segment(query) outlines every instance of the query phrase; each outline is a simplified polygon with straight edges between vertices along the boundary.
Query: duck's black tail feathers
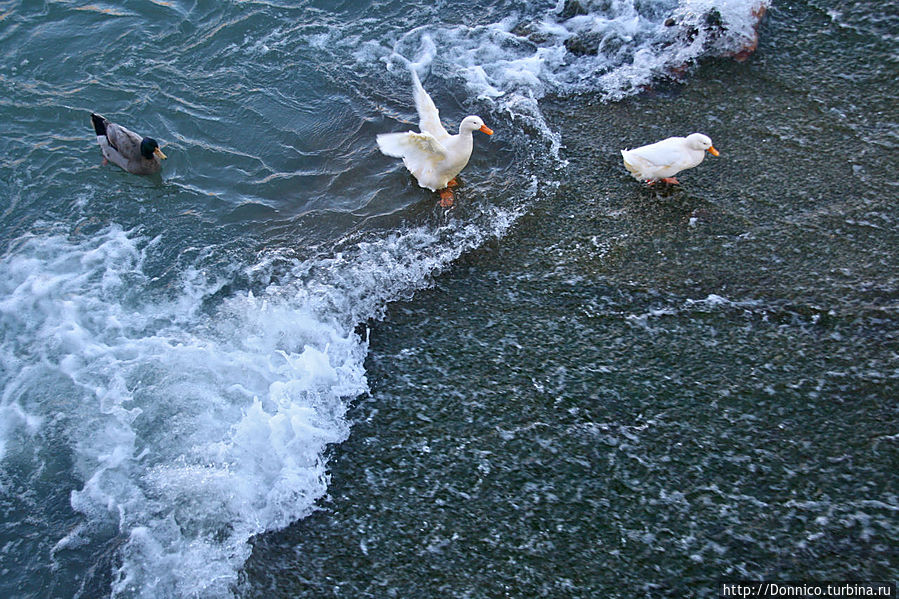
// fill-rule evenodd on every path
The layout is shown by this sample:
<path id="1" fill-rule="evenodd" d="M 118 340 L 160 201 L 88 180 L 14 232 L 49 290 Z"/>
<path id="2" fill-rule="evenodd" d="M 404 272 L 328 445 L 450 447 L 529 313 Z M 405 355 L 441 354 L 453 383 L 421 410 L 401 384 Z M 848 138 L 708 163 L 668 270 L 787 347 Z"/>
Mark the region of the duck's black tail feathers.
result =
<path id="1" fill-rule="evenodd" d="M 105 136 L 108 122 L 105 118 L 99 115 L 95 114 L 91 114 L 92 123 L 95 129 L 96 135 L 101 136 Z"/>

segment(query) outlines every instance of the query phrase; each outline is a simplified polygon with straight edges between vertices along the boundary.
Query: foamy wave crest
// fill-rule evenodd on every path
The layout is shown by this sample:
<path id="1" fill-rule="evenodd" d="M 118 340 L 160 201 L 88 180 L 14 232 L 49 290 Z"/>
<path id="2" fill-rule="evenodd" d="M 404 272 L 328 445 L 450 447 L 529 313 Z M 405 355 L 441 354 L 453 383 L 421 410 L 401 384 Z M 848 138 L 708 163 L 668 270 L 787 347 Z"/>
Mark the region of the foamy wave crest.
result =
<path id="1" fill-rule="evenodd" d="M 563 95 L 596 91 L 608 99 L 617 99 L 639 91 L 659 78 L 678 75 L 696 61 L 707 56 L 737 55 L 755 49 L 757 24 L 769 5 L 769 0 L 734 0 L 719 2 L 712 0 L 660 0 L 653 2 L 633 0 L 568 0 L 559 2 L 550 10 L 521 7 L 499 22 L 483 26 L 419 27 L 402 36 L 391 49 L 397 56 L 416 57 L 417 68 L 433 65 L 441 73 L 461 78 L 470 92 L 483 100 L 495 101 L 503 108 L 522 104 L 522 99 L 539 99 L 550 93 Z"/>
<path id="2" fill-rule="evenodd" d="M 6 374 L 1 411 L 35 428 L 44 419 L 64 419 L 69 423 L 64 444 L 83 486 L 71 492 L 71 506 L 86 517 L 82 524 L 53 548 L 56 561 L 66 561 L 66 553 L 111 524 L 123 540 L 111 594 L 122 597 L 221 597 L 228 594 L 249 551 L 247 540 L 254 534 L 282 527 L 307 514 L 328 483 L 322 455 L 327 444 L 343 441 L 349 431 L 344 417 L 348 401 L 366 390 L 363 362 L 367 345 L 352 329 L 293 302 L 290 297 L 232 297 L 211 315 L 197 310 L 202 298 L 217 290 L 192 281 L 167 300 L 154 293 L 141 265 L 156 243 L 113 227 L 92 239 L 73 242 L 60 235 L 26 239 L 2 263 L 0 315 Z M 50 376 L 67 379 L 71 396 L 50 400 L 35 391 Z"/>
<path id="3" fill-rule="evenodd" d="M 504 232 L 512 221 L 499 211 L 486 216 L 493 225 L 414 227 L 382 237 L 350 239 L 328 257 L 292 262 L 276 253 L 245 269 L 258 291 L 229 296 L 210 310 L 203 301 L 219 293 L 223 284 L 197 271 L 185 271 L 176 289 L 156 289 L 145 265 L 161 242 L 114 226 L 89 239 L 73 240 L 63 235 L 33 236 L 18 241 L 0 264 L 0 324 L 5 382 L 0 410 L 7 417 L 0 448 L 14 443 L 53 443 L 55 451 L 67 452 L 81 486 L 71 491 L 70 504 L 84 519 L 52 548 L 53 559 L 63 566 L 86 546 L 117 545 L 112 588 L 113 597 L 222 597 L 232 594 L 239 569 L 249 555 L 251 536 L 286 526 L 308 514 L 326 490 L 328 479 L 323 457 L 327 445 L 343 441 L 349 433 L 345 416 L 349 401 L 368 390 L 363 367 L 368 341 L 355 331 L 358 324 L 380 313 L 386 304 L 427 285 L 429 278 L 463 253 Z M 38 434 L 44 420 L 65 420 L 64 438 Z M 52 397 L 36 392 L 49 378 L 58 379 L 53 389 L 69 389 L 68 397 Z"/>

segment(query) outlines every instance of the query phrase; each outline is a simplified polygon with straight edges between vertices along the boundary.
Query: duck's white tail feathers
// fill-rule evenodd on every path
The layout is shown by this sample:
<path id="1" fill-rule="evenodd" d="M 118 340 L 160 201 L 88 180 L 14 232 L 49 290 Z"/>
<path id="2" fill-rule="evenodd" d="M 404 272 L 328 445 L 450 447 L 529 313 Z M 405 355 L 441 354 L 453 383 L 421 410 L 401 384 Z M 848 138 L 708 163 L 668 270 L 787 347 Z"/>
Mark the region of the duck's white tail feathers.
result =
<path id="1" fill-rule="evenodd" d="M 621 150 L 622 159 L 625 167 L 632 175 L 637 176 L 639 172 L 635 166 L 631 162 L 631 157 L 628 150 Z"/>
<path id="2" fill-rule="evenodd" d="M 631 150 L 622 150 L 621 153 L 625 168 L 630 172 L 632 176 L 638 180 L 655 179 L 654 173 L 656 166 L 638 154 Z"/>

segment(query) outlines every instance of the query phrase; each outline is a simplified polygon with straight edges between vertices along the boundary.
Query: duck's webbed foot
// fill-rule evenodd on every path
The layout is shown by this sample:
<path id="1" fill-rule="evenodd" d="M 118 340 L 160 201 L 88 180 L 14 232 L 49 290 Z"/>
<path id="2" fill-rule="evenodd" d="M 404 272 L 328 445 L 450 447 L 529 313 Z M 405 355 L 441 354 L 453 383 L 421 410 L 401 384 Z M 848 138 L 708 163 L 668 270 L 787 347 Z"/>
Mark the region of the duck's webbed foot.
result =
<path id="1" fill-rule="evenodd" d="M 452 208 L 454 200 L 454 195 L 452 190 L 448 187 L 438 191 L 440 198 L 439 205 L 443 208 Z"/>

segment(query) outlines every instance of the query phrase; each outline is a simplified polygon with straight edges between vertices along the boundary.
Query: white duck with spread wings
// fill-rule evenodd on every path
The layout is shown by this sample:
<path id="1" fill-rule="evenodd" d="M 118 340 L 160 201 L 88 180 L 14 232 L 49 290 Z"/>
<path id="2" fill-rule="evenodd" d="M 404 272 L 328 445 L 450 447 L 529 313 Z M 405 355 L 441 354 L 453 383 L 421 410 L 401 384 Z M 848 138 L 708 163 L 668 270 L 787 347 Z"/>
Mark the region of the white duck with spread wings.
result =
<path id="1" fill-rule="evenodd" d="M 444 203 L 452 196 L 447 188 L 455 185 L 455 178 L 468 163 L 473 149 L 473 132 L 478 130 L 492 136 L 493 131 L 487 127 L 479 116 L 466 116 L 460 125 L 458 134 L 450 135 L 440 122 L 439 112 L 432 99 L 424 89 L 416 72 L 412 69 L 413 95 L 419 118 L 419 132 L 410 131 L 401 133 L 379 134 L 376 140 L 381 151 L 388 156 L 402 158 L 406 167 L 413 175 L 421 187 L 440 192 Z"/>

